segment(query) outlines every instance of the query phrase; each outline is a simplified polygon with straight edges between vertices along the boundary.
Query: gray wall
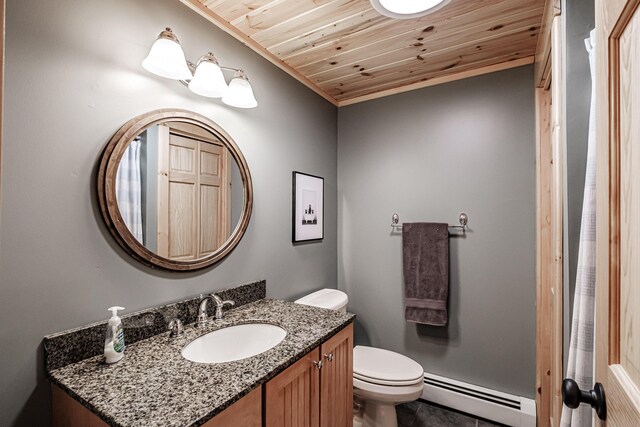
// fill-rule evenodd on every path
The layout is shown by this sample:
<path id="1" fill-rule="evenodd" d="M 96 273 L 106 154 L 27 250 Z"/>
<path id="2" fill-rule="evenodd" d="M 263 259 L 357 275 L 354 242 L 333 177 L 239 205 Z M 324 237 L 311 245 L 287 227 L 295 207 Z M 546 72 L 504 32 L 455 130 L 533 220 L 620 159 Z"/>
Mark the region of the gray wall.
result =
<path id="1" fill-rule="evenodd" d="M 357 314 L 356 343 L 378 346 L 406 354 L 422 364 L 425 371 L 503 391 L 533 398 L 535 390 L 535 150 L 533 68 L 528 66 L 397 95 L 338 109 L 338 283 L 349 295 L 349 309 Z M 449 324 L 446 328 L 417 325 L 404 322 L 401 235 L 390 233 L 391 214 L 398 211 L 401 221 L 430 221 L 456 223 L 461 211 L 468 212 L 470 229 L 465 236 L 450 239 L 450 275 Z"/>
<path id="2" fill-rule="evenodd" d="M 107 306 L 124 305 L 127 312 L 172 301 L 203 292 L 259 279 L 267 279 L 269 297 L 291 299 L 321 287 L 337 286 L 336 233 L 336 109 L 300 84 L 175 0 L 54 0 L 9 0 L 7 6 L 5 109 L 2 176 L 3 196 L 0 234 L 0 412 L 2 425 L 45 426 L 49 418 L 49 385 L 43 374 L 41 339 L 46 334 L 108 318 Z M 187 108 L 212 118 L 233 137 L 245 155 L 253 177 L 255 197 L 254 212 L 245 237 L 230 256 L 213 268 L 188 275 L 155 272 L 131 260 L 111 239 L 99 215 L 94 187 L 96 167 L 101 151 L 113 133 L 130 118 L 150 110 L 170 107 Z M 139 65 L 159 32 L 169 24 L 183 43 L 187 57 L 194 61 L 211 49 L 225 65 L 246 68 L 260 104 L 255 110 L 237 110 L 192 94 L 181 84 L 151 75 Z M 325 177 L 325 240 L 321 243 L 296 246 L 291 245 L 291 170 L 299 170 Z"/>
<path id="3" fill-rule="evenodd" d="M 569 312 L 564 314 L 568 324 L 571 321 L 577 268 L 583 197 L 587 154 L 590 100 L 591 92 L 591 80 L 588 54 L 585 48 L 584 40 L 589 37 L 589 33 L 595 26 L 595 11 L 594 0 L 565 0 L 563 7 L 563 13 L 565 17 L 566 33 L 565 81 L 566 151 L 567 209 L 568 253 L 567 278 L 568 282 Z M 565 341 L 567 350 L 569 340 Z"/>

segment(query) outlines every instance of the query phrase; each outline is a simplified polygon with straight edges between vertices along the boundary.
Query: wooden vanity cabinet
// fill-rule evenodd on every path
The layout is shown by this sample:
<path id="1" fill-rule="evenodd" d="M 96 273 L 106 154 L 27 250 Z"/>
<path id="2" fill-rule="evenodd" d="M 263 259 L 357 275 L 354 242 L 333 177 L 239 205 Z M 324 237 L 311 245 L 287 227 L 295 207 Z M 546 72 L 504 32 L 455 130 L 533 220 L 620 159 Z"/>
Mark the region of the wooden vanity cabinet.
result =
<path id="1" fill-rule="evenodd" d="M 231 426 L 254 427 L 262 427 L 262 388 L 258 387 L 204 424 L 202 427 L 226 427 Z"/>
<path id="2" fill-rule="evenodd" d="M 345 427 L 352 427 L 353 423 L 352 415 L 353 395 L 352 391 L 353 341 L 353 323 L 311 351 L 285 370 L 269 381 L 262 387 L 258 387 L 207 422 L 202 427 L 240 426 L 245 427 Z M 53 427 L 107 427 L 106 423 L 57 386 L 52 385 L 53 413 Z"/>
<path id="3" fill-rule="evenodd" d="M 257 387 L 248 394 L 237 401 L 203 425 L 203 427 L 226 427 L 230 426 L 255 427 L 262 427 L 262 387 Z M 57 386 L 52 385 L 53 427 L 109 427 L 106 423 Z"/>
<path id="4" fill-rule="evenodd" d="M 270 381 L 265 386 L 265 427 L 351 427 L 353 422 L 352 415 L 353 396 L 352 385 L 353 324 L 350 325 L 309 353 Z"/>

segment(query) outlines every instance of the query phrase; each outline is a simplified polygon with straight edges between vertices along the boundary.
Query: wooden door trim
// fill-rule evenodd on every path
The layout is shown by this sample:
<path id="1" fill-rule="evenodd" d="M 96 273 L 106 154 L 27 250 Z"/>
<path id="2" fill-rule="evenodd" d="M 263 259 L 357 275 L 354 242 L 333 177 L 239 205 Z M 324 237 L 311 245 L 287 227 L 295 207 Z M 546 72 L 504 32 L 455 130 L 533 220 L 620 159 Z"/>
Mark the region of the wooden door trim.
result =
<path id="1" fill-rule="evenodd" d="M 553 276 L 553 259 L 551 225 L 551 181 L 552 173 L 550 108 L 551 110 L 551 91 L 541 88 L 536 88 L 536 142 L 537 188 L 536 243 L 536 338 L 536 410 L 538 420 L 549 420 L 551 413 L 550 405 L 551 401 L 551 338 L 552 316 L 551 291 Z"/>
<path id="2" fill-rule="evenodd" d="M 564 139 L 562 129 L 562 51 L 563 33 L 558 2 L 548 1 L 547 22 L 541 34 L 541 40 L 546 36 L 549 42 L 536 55 L 537 72 L 543 73 L 536 76 L 536 183 L 537 187 L 536 254 L 536 406 L 538 425 L 544 426 L 558 423 L 562 406 L 560 389 L 563 373 L 563 235 L 563 155 Z"/>
<path id="3" fill-rule="evenodd" d="M 552 348 L 551 357 L 552 363 L 551 380 L 552 416 L 555 425 L 559 425 L 562 408 L 561 385 L 563 377 L 564 317 L 564 303 L 563 299 L 564 285 L 563 279 L 564 255 L 563 249 L 564 229 L 564 156 L 565 141 L 563 128 L 564 94 L 564 75 L 562 54 L 564 37 L 564 26 L 561 16 L 555 16 L 552 25 L 552 75 L 551 79 L 552 93 L 551 124 L 552 152 L 552 222 L 553 268 L 552 293 L 553 306 L 552 319 Z"/>
<path id="4" fill-rule="evenodd" d="M 555 17 L 561 14 L 561 0 L 546 0 L 542 20 L 540 33 L 537 44 L 535 57 L 534 74 L 535 85 L 539 88 L 550 89 L 552 69 L 552 41 L 551 37 L 552 31 L 552 24 Z"/>
<path id="5" fill-rule="evenodd" d="M 5 20 L 5 0 L 0 0 L 0 225 L 2 218 L 1 214 L 2 212 L 2 162 L 3 140 L 3 120 L 4 112 L 3 114 L 4 96 L 4 81 L 5 47 L 5 27 L 6 29 Z"/>
<path id="6" fill-rule="evenodd" d="M 608 252 L 610 265 L 614 268 L 609 268 L 608 305 L 609 314 L 608 331 L 608 362 L 612 364 L 620 363 L 620 291 L 621 281 L 619 268 L 621 259 L 620 236 L 621 231 L 620 216 L 621 157 L 620 148 L 621 143 L 620 120 L 620 38 L 640 4 L 640 0 L 633 0 L 625 4 L 615 24 L 607 34 L 608 60 L 608 80 L 608 102 L 609 124 L 607 145 L 609 154 L 609 171 L 608 175 L 609 203 L 609 245 Z M 618 320 L 612 323 L 612 317 Z"/>

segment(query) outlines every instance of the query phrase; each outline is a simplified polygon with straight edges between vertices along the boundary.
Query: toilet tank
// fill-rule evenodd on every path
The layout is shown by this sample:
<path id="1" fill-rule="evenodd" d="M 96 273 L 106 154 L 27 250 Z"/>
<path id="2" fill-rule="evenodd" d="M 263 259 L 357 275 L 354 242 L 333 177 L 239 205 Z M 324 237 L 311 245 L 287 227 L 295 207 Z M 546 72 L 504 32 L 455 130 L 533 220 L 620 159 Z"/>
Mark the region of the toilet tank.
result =
<path id="1" fill-rule="evenodd" d="M 327 309 L 338 310 L 346 313 L 346 309 L 348 301 L 348 296 L 342 291 L 334 289 L 322 289 L 307 295 L 295 301 L 295 303 L 318 307 Z"/>

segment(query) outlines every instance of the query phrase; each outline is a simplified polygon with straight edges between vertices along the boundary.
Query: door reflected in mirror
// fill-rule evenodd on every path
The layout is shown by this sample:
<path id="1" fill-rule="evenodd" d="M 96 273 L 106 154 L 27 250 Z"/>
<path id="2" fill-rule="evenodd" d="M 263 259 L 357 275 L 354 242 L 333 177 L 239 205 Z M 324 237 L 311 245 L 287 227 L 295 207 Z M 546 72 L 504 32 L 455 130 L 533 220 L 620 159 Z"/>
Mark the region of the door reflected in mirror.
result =
<path id="1" fill-rule="evenodd" d="M 212 264 L 229 253 L 238 242 L 246 229 L 251 212 L 252 192 L 250 175 L 244 157 L 230 137 L 208 119 L 191 112 L 159 110 L 139 117 L 124 125 L 105 149 L 99 173 L 99 194 L 103 216 L 116 240 L 135 257 L 148 264 L 174 270 L 192 270 Z"/>
<path id="2" fill-rule="evenodd" d="M 116 197 L 120 213 L 127 228 L 139 243 L 152 252 L 170 260 L 194 260 L 209 256 L 222 246 L 238 223 L 243 204 L 242 181 L 238 165 L 222 142 L 207 131 L 190 123 L 166 122 L 150 126 L 135 137 L 123 154 L 116 176 Z"/>

